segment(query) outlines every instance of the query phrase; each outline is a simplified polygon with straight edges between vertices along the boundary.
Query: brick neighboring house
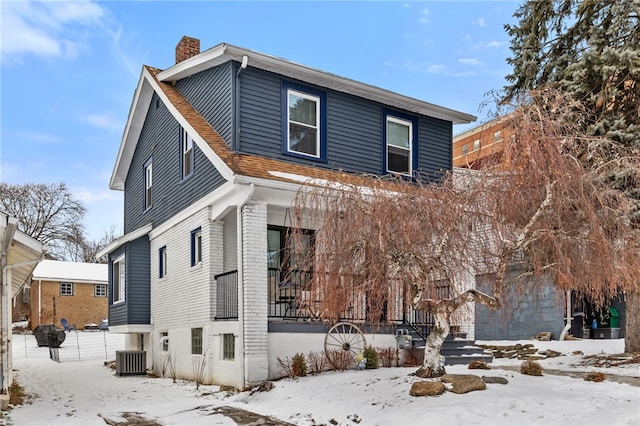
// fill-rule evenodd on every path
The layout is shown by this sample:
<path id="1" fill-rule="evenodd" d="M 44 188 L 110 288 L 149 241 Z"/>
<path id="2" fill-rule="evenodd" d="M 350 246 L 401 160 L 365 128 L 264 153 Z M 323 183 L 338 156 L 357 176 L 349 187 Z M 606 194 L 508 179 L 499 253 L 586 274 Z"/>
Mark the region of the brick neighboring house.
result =
<path id="1" fill-rule="evenodd" d="M 43 260 L 38 264 L 33 273 L 31 286 L 29 290 L 30 310 L 30 325 L 32 329 L 41 324 L 54 324 L 61 328 L 61 319 L 65 318 L 71 324 L 75 324 L 78 329 L 83 329 L 86 324 L 100 324 L 108 315 L 108 265 L 100 264 L 47 260 Z"/>

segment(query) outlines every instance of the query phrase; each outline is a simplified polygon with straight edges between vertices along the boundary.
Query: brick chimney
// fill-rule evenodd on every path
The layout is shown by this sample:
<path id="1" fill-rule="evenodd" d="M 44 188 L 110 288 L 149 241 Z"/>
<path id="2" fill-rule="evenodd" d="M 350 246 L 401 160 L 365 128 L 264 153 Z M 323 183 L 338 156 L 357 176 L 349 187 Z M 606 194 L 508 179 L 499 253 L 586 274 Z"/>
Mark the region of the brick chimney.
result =
<path id="1" fill-rule="evenodd" d="M 184 35 L 176 47 L 175 56 L 176 64 L 181 62 L 194 56 L 200 54 L 200 40 L 198 39 L 186 36 Z"/>

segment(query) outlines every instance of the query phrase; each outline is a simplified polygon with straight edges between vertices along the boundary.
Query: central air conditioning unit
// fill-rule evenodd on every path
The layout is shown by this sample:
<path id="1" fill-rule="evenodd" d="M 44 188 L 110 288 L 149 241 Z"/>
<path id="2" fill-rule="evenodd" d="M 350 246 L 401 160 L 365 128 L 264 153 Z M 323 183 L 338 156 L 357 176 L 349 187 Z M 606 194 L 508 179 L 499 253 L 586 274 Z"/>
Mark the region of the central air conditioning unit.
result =
<path id="1" fill-rule="evenodd" d="M 116 351 L 116 376 L 133 375 L 146 375 L 146 351 L 134 350 L 129 350 L 127 351 Z"/>

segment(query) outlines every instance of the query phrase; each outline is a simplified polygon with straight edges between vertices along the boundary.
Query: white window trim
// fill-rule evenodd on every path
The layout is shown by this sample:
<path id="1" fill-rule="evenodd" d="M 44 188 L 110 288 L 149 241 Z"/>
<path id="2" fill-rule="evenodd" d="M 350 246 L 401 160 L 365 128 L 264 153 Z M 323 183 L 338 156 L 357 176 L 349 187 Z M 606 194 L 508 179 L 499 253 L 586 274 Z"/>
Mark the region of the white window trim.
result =
<path id="1" fill-rule="evenodd" d="M 194 141 L 185 129 L 183 127 L 182 131 L 181 150 L 181 167 L 182 179 L 185 179 L 192 175 L 194 171 L 193 170 Z"/>
<path id="2" fill-rule="evenodd" d="M 146 164 L 145 169 L 145 210 L 151 208 L 153 204 L 153 164 L 151 160 L 150 162 Z"/>
<path id="3" fill-rule="evenodd" d="M 388 160 L 389 156 L 389 146 L 390 146 L 387 135 L 385 137 L 385 153 L 387 157 L 386 162 L 386 168 L 388 173 L 392 173 L 407 176 L 412 176 L 413 172 L 413 142 L 414 144 L 413 135 L 413 122 L 405 119 L 399 118 L 390 114 L 386 114 L 386 123 L 392 122 L 403 125 L 407 126 L 409 130 L 409 144 L 408 153 L 409 151 L 408 160 L 408 173 L 389 170 L 389 164 Z M 407 150 L 406 148 L 393 145 L 396 148 L 403 150 Z"/>
<path id="4" fill-rule="evenodd" d="M 316 158 L 320 158 L 321 144 L 321 124 L 320 120 L 321 116 L 321 97 L 293 89 L 287 89 L 287 151 L 296 154 Z M 291 94 L 310 100 L 316 103 L 316 135 L 315 154 L 310 154 L 305 152 L 297 151 L 291 148 L 290 125 L 292 122 L 305 127 L 314 128 L 305 123 L 303 123 L 291 120 L 289 112 L 290 112 L 290 96 Z"/>
<path id="5" fill-rule="evenodd" d="M 199 267 L 202 263 L 202 229 L 201 229 L 191 231 L 191 241 L 190 243 L 192 252 L 191 255 L 192 256 L 191 261 L 191 267 Z"/>
<path id="6" fill-rule="evenodd" d="M 113 304 L 119 304 L 125 302 L 126 288 L 126 269 L 125 254 L 122 254 L 113 260 L 112 265 L 112 269 L 116 262 L 120 264 L 118 269 L 119 271 L 118 281 L 119 283 L 118 293 L 114 292 Z M 112 278 L 115 280 L 115 273 Z M 118 299 L 115 299 L 117 295 Z"/>
<path id="7" fill-rule="evenodd" d="M 167 250 L 166 246 L 164 246 L 159 249 L 159 279 L 165 279 L 167 276 Z"/>

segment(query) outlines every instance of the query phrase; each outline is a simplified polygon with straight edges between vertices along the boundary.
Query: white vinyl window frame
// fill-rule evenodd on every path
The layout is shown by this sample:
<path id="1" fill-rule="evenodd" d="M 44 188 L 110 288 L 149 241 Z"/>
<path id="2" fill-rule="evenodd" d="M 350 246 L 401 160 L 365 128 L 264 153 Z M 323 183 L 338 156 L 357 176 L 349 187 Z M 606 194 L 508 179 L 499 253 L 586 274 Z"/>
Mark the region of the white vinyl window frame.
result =
<path id="1" fill-rule="evenodd" d="M 145 164 L 144 170 L 145 192 L 145 202 L 144 206 L 146 210 L 151 208 L 153 204 L 153 163 L 151 159 Z"/>
<path id="2" fill-rule="evenodd" d="M 413 172 L 413 164 L 414 124 L 412 121 L 387 114 L 385 122 L 385 144 L 386 166 L 386 172 L 409 176 L 411 176 Z M 390 141 L 390 136 L 389 132 L 390 124 L 404 126 L 407 128 L 408 136 L 408 146 L 402 146 L 395 144 Z M 397 154 L 406 153 L 407 159 L 407 164 L 406 171 L 400 170 L 394 170 L 390 164 L 390 155 L 394 155 L 393 150 L 397 156 Z"/>
<path id="3" fill-rule="evenodd" d="M 167 248 L 168 247 L 164 246 L 159 249 L 159 278 L 165 278 L 167 274 Z"/>
<path id="4" fill-rule="evenodd" d="M 184 128 L 183 128 L 181 132 L 181 175 L 182 179 L 186 179 L 192 175 L 194 171 L 194 143 L 192 138 Z"/>
<path id="5" fill-rule="evenodd" d="M 202 260 L 202 232 L 201 227 L 191 231 L 191 267 L 201 264 Z"/>
<path id="6" fill-rule="evenodd" d="M 113 294 L 113 304 L 116 304 L 125 302 L 126 288 L 126 257 L 124 253 L 114 259 L 112 263 Z"/>
<path id="7" fill-rule="evenodd" d="M 321 97 L 297 90 L 289 88 L 287 91 L 287 151 L 295 154 L 317 158 L 320 158 L 321 154 Z M 315 103 L 315 124 L 307 123 L 291 119 L 291 96 L 295 96 Z M 292 147 L 291 126 L 298 126 L 315 131 L 315 149 L 313 153 L 306 152 L 297 150 Z"/>

